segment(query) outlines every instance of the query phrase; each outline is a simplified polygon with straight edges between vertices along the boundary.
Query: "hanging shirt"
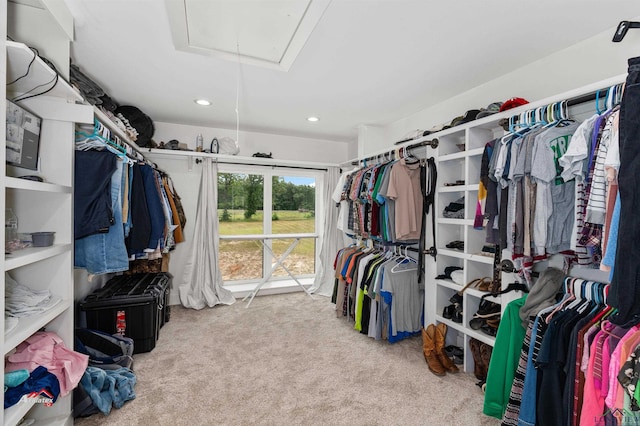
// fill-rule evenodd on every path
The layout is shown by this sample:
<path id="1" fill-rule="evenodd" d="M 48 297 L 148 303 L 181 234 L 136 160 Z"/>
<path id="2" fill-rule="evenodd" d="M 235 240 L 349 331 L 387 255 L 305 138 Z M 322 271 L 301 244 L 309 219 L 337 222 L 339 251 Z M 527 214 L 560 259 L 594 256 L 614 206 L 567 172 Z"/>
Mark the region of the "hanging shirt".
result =
<path id="1" fill-rule="evenodd" d="M 381 267 L 384 268 L 383 282 L 381 292 L 391 295 L 391 308 L 390 312 L 391 332 L 388 340 L 393 341 L 391 337 L 403 336 L 403 334 L 419 332 L 422 327 L 421 321 L 422 315 L 424 297 L 417 279 L 415 272 L 417 266 L 414 262 L 398 263 L 394 261 L 384 263 Z"/>
<path id="2" fill-rule="evenodd" d="M 572 136 L 567 151 L 559 158 L 558 163 L 562 169 L 561 176 L 565 182 L 575 178 L 580 181 L 584 180 L 588 171 L 588 165 L 586 164 L 589 154 L 589 147 L 591 139 L 591 135 L 596 121 L 600 116 L 595 114 L 581 123 Z"/>
<path id="3" fill-rule="evenodd" d="M 420 240 L 423 209 L 422 195 L 420 184 L 420 164 L 417 162 L 413 164 L 408 164 L 405 159 L 402 159 L 392 166 L 387 194 L 387 197 L 395 201 L 395 224 L 396 240 L 401 241 Z"/>
<path id="4" fill-rule="evenodd" d="M 348 173 L 346 172 L 341 174 L 335 187 L 332 193 L 331 198 L 335 203 L 339 205 L 339 210 L 337 222 L 337 229 L 343 232 L 346 232 L 348 226 L 347 217 L 348 204 L 344 196 L 343 197 L 347 177 Z"/>
<path id="5" fill-rule="evenodd" d="M 612 139 L 613 117 L 609 116 L 602 132 L 595 157 L 594 170 L 591 182 L 591 188 L 587 205 L 585 221 L 594 224 L 603 225 L 605 220 L 606 204 L 606 188 L 607 184 L 606 179 L 605 162 Z"/>
<path id="6" fill-rule="evenodd" d="M 522 322 L 519 315 L 519 310 L 525 303 L 527 295 L 511 302 L 505 307 L 505 311 L 501 319 L 490 361 L 487 376 L 483 410 L 484 414 L 502 419 L 508 404 L 511 387 L 518 364 L 526 330 L 522 326 Z"/>
<path id="7" fill-rule="evenodd" d="M 572 123 L 565 126 L 556 126 L 536 136 L 532 154 L 532 168 L 531 177 L 537 182 L 536 197 L 536 209 L 534 219 L 534 243 L 537 254 L 553 253 L 569 250 L 571 245 L 571 233 L 574 217 L 574 179 L 565 183 L 560 174 L 561 168 L 558 162 L 569 146 L 569 142 L 573 134 L 578 127 L 578 123 Z"/>
<path id="8" fill-rule="evenodd" d="M 485 210 L 488 195 L 489 177 L 489 164 L 492 154 L 494 141 L 490 141 L 485 144 L 481 161 L 479 186 L 478 189 L 478 197 L 474 221 L 474 229 L 480 230 L 484 228 L 484 222 L 486 217 Z"/>

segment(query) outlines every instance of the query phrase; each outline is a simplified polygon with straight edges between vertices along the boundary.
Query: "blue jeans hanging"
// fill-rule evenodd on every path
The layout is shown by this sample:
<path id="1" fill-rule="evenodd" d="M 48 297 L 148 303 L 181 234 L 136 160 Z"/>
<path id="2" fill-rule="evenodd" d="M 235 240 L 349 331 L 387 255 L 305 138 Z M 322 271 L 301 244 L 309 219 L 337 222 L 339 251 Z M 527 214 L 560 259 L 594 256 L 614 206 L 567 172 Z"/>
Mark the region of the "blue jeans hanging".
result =
<path id="1" fill-rule="evenodd" d="M 122 208 L 121 191 L 123 167 L 127 167 L 126 163 L 118 161 L 116 169 L 111 178 L 111 198 L 114 220 L 114 224 L 110 226 L 107 233 L 94 234 L 80 239 L 75 240 L 74 263 L 75 268 L 86 268 L 90 274 L 101 274 L 125 271 L 129 268 L 128 256 L 124 241 L 124 230 L 122 220 Z"/>

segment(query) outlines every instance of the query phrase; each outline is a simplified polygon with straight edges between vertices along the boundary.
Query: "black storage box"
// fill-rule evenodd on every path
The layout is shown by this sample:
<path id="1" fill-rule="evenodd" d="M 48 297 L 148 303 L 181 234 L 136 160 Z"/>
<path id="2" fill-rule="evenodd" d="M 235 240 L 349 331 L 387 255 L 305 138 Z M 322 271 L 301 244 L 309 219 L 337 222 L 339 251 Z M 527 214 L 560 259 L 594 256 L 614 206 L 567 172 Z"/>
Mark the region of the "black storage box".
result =
<path id="1" fill-rule="evenodd" d="M 141 274 L 124 275 L 113 277 L 102 287 L 86 297 L 80 304 L 80 308 L 85 314 L 87 328 L 98 330 L 111 334 L 118 332 L 118 325 L 124 328 L 124 336 L 134 339 L 134 353 L 149 352 L 154 348 L 159 337 L 160 328 L 170 319 L 169 295 L 172 276 L 168 273 L 139 273 Z M 124 318 L 118 318 L 119 312 L 124 314 Z"/>

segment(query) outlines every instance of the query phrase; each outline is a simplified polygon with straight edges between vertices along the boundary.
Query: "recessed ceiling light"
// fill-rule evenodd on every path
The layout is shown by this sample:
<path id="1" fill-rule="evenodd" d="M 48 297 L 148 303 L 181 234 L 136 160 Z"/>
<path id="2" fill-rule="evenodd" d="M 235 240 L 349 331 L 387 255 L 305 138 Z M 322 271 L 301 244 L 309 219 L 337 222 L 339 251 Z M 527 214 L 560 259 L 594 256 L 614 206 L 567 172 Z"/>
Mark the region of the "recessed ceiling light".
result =
<path id="1" fill-rule="evenodd" d="M 314 116 L 309 116 L 311 117 L 307 117 L 307 121 L 311 122 L 315 122 L 319 121 L 319 118 Z"/>
<path id="2" fill-rule="evenodd" d="M 202 106 L 207 106 L 211 105 L 211 102 L 205 99 L 198 99 L 194 100 L 195 103 Z"/>

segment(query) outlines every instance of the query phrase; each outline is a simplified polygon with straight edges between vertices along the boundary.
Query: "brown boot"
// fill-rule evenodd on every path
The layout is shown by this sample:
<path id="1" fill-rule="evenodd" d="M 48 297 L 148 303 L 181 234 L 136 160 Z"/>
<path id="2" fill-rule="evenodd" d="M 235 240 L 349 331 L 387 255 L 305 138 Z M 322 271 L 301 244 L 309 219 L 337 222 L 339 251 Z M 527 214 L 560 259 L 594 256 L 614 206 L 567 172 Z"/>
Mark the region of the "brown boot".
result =
<path id="1" fill-rule="evenodd" d="M 493 348 L 489 345 L 483 342 L 482 344 L 481 342 L 479 349 L 481 358 L 483 363 L 484 373 L 485 378 L 488 377 L 488 370 L 489 366 Z"/>
<path id="2" fill-rule="evenodd" d="M 469 345 L 470 351 L 472 355 L 474 363 L 474 374 L 477 379 L 482 381 L 486 379 L 486 371 L 483 365 L 480 349 L 481 342 L 473 338 L 469 339 Z"/>
<path id="3" fill-rule="evenodd" d="M 442 376 L 446 374 L 446 371 L 439 360 L 435 348 L 435 326 L 431 323 L 426 330 L 422 328 L 423 352 L 424 356 L 427 363 L 430 371 L 435 375 Z"/>
<path id="4" fill-rule="evenodd" d="M 458 373 L 459 369 L 451 359 L 444 353 L 445 339 L 447 331 L 447 325 L 444 323 L 439 323 L 435 328 L 435 348 L 436 354 L 440 362 L 447 372 L 452 373 Z"/>

